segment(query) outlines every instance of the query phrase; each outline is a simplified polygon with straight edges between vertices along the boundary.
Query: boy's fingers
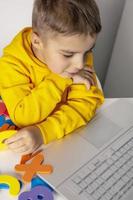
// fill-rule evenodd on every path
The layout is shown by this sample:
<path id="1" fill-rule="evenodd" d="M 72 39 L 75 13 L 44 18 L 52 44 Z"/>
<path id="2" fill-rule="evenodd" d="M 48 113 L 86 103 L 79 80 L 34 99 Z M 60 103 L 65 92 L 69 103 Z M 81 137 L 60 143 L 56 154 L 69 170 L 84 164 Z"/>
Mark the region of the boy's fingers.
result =
<path id="1" fill-rule="evenodd" d="M 21 138 L 22 138 L 20 134 L 17 133 L 11 137 L 7 139 L 6 139 L 4 143 L 7 144 L 9 144 L 15 142 Z"/>
<path id="2" fill-rule="evenodd" d="M 89 76 L 85 76 L 85 78 L 88 82 L 89 80 L 90 85 L 95 85 L 95 84 L 94 80 L 90 77 Z"/>
<path id="3" fill-rule="evenodd" d="M 90 81 L 88 82 L 92 82 L 90 83 L 94 84 L 94 82 L 93 78 L 87 75 L 83 76 L 88 80 Z"/>
<path id="4" fill-rule="evenodd" d="M 7 144 L 8 148 L 13 149 L 19 148 L 23 146 L 24 146 L 24 141 L 22 140 L 18 140 L 15 142 L 9 143 Z"/>
<path id="5" fill-rule="evenodd" d="M 83 78 L 88 78 L 86 79 L 93 80 L 94 79 L 93 75 L 87 74 L 89 73 L 84 73 Z"/>
<path id="6" fill-rule="evenodd" d="M 28 154 L 33 152 L 35 148 L 32 147 L 32 148 L 28 146 L 23 146 L 21 147 L 13 150 L 17 153 L 21 153 Z"/>
<path id="7" fill-rule="evenodd" d="M 85 73 L 90 73 L 88 74 L 94 75 L 96 73 L 94 71 L 90 71 L 85 69 L 82 71 Z"/>
<path id="8" fill-rule="evenodd" d="M 88 72 L 85 72 L 84 70 L 84 75 L 88 75 L 89 77 L 94 78 L 92 73 Z"/>
<path id="9" fill-rule="evenodd" d="M 20 146 L 18 146 L 18 147 L 10 144 L 8 147 L 8 148 L 17 153 L 23 153 L 27 154 L 33 152 L 35 148 L 35 145 L 29 145 L 23 144 Z"/>
<path id="10" fill-rule="evenodd" d="M 91 84 L 90 86 L 90 82 L 86 79 L 84 79 L 84 83 L 86 86 L 89 91 Z"/>
<path id="11" fill-rule="evenodd" d="M 95 73 L 94 69 L 91 67 L 86 66 L 82 69 L 93 73 Z"/>
<path id="12" fill-rule="evenodd" d="M 21 148 L 16 148 L 12 150 L 17 153 L 21 153 L 28 152 L 29 148 L 28 147 L 24 145 L 24 146 L 19 147 Z"/>
<path id="13" fill-rule="evenodd" d="M 86 86 L 89 91 L 90 88 L 90 84 L 86 83 Z"/>

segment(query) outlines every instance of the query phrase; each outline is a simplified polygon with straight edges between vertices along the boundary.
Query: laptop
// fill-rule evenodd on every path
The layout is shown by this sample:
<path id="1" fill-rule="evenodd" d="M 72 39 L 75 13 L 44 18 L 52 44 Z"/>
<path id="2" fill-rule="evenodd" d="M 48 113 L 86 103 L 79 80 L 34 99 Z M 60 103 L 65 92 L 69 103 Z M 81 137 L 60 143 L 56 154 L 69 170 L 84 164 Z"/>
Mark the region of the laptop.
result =
<path id="1" fill-rule="evenodd" d="M 80 128 L 73 133 L 47 146 L 44 151 L 45 159 L 45 163 L 50 164 L 55 168 L 51 175 L 45 175 L 39 174 L 39 176 L 49 184 L 57 192 L 62 195 L 62 199 L 71 200 L 132 200 L 133 198 L 133 100 L 125 99 L 117 99 L 113 103 L 98 111 L 94 118 L 89 122 L 87 126 Z"/>

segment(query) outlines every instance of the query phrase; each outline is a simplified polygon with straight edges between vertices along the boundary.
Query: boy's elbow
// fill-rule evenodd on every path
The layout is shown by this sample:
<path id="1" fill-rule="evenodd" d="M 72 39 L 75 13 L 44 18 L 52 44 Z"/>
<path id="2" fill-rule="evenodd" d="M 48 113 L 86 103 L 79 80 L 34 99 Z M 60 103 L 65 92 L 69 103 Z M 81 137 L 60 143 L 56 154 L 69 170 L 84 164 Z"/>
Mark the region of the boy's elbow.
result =
<path id="1" fill-rule="evenodd" d="M 12 119 L 13 117 L 13 122 L 19 127 L 23 127 L 33 125 L 39 122 L 40 121 L 40 117 L 38 112 L 33 112 L 36 110 L 32 109 L 32 106 L 30 106 L 31 108 L 28 107 L 23 104 L 23 102 L 20 102 L 16 107 L 14 111 L 14 113 Z"/>

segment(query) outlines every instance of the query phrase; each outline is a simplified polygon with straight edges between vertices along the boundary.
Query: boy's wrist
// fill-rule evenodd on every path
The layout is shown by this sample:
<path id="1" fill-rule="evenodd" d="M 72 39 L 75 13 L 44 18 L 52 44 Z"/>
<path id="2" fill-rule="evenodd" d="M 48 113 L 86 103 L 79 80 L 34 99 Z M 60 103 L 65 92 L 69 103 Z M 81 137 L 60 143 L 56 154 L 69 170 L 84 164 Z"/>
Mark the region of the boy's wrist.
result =
<path id="1" fill-rule="evenodd" d="M 37 124 L 35 125 L 39 128 L 42 135 L 43 140 L 44 144 L 47 144 L 51 142 L 52 141 L 56 140 L 56 135 L 54 134 L 49 134 L 50 131 L 51 133 L 52 128 L 50 124 L 49 128 L 46 124 L 45 128 L 44 126 L 41 122 L 41 124 Z M 48 129 L 49 131 L 47 131 Z"/>

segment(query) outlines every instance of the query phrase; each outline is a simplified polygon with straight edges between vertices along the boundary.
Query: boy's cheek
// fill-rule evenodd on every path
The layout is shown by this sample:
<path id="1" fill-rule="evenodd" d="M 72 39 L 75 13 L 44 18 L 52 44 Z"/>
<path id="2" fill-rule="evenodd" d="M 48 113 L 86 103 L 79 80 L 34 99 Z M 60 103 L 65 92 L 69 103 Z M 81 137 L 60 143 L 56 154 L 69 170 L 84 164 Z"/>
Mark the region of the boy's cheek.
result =
<path id="1" fill-rule="evenodd" d="M 56 62 L 51 62 L 48 66 L 49 69 L 53 72 L 59 74 L 65 71 L 65 69 L 69 68 L 65 66 L 67 65 L 63 65 L 65 64 L 61 62 L 58 62 L 54 61 Z"/>

